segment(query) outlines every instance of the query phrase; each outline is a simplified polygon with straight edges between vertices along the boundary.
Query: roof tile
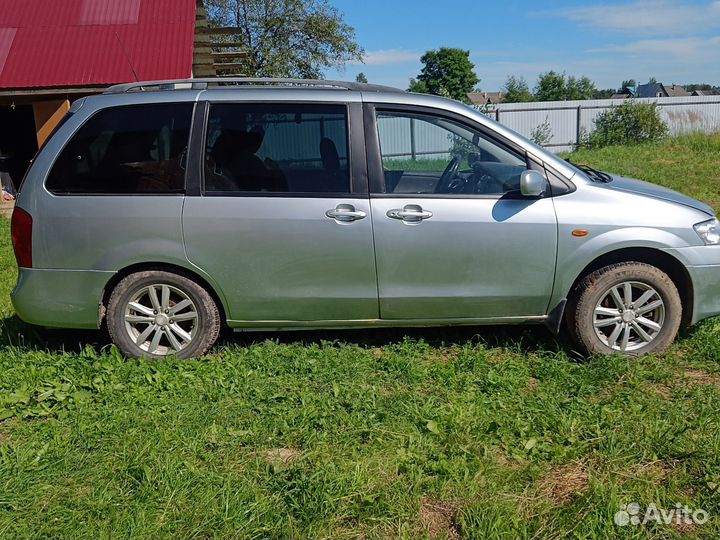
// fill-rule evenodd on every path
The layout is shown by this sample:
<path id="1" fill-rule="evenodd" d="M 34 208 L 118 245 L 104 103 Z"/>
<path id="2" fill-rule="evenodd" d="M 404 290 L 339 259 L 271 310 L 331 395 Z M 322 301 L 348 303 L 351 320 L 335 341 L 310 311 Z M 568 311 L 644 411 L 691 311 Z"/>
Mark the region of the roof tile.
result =
<path id="1" fill-rule="evenodd" d="M 47 0 L 0 0 L 3 6 L 0 12 L 0 88 L 98 86 L 134 81 L 130 62 L 142 80 L 186 78 L 191 76 L 192 71 L 196 0 Z"/>

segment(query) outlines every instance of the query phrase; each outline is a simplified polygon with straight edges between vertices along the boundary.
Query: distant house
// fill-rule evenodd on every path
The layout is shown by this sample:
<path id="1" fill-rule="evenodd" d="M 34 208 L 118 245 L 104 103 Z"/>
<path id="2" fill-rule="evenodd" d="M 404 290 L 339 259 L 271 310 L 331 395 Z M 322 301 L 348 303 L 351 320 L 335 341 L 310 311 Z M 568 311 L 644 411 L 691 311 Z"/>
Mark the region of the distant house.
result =
<path id="1" fill-rule="evenodd" d="M 638 85 L 636 95 L 636 97 L 642 98 L 665 97 L 682 97 L 691 96 L 691 93 L 687 91 L 684 87 L 677 85 L 665 85 L 661 83 L 651 83 L 643 85 Z"/>
<path id="2" fill-rule="evenodd" d="M 667 86 L 665 88 L 668 97 L 684 97 L 691 96 L 691 93 L 687 91 L 684 87 L 677 85 L 673 85 Z"/>
<path id="3" fill-rule="evenodd" d="M 661 83 L 647 83 L 649 84 L 639 85 L 636 87 L 628 87 L 613 95 L 611 99 L 625 99 L 633 97 L 644 98 L 678 97 L 695 96 L 700 96 L 705 95 L 700 91 L 689 92 L 683 86 L 677 85 L 665 85 Z"/>
<path id="4" fill-rule="evenodd" d="M 635 97 L 642 98 L 664 97 L 668 97 L 667 91 L 662 83 L 650 83 L 646 84 L 638 85 Z"/>
<path id="5" fill-rule="evenodd" d="M 472 92 L 467 94 L 468 99 L 472 105 L 482 106 L 498 104 L 502 102 L 506 94 L 502 92 Z"/>
<path id="6" fill-rule="evenodd" d="M 636 97 L 637 91 L 637 86 L 626 86 L 616 93 L 611 96 L 611 99 L 626 99 Z"/>

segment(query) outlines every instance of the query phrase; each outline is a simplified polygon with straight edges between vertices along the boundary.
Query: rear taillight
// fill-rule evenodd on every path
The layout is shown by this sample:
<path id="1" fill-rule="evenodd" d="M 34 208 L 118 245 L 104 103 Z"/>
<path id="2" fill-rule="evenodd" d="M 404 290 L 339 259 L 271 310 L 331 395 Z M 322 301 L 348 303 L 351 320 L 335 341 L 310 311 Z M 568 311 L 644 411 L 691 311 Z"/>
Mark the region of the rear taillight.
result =
<path id="1" fill-rule="evenodd" d="M 12 214 L 11 229 L 11 233 L 13 246 L 18 266 L 22 268 L 32 268 L 32 216 L 26 211 L 16 206 Z"/>

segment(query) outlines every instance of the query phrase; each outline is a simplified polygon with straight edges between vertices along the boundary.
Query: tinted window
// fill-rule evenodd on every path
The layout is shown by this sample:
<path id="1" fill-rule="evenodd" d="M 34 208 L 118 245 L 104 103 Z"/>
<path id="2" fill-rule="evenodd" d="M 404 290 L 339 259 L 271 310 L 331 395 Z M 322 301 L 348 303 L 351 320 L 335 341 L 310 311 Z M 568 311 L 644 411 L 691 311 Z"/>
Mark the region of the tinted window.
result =
<path id="1" fill-rule="evenodd" d="M 289 105 L 218 104 L 212 106 L 209 118 L 205 159 L 205 190 L 213 192 L 336 193 L 349 193 L 348 136 L 346 107 L 339 105 Z"/>
<path id="2" fill-rule="evenodd" d="M 49 191 L 58 194 L 85 193 L 89 194 L 180 193 L 184 191 L 184 172 L 193 104 L 159 104 L 117 107 L 100 111 L 89 119 L 76 133 L 63 150 L 51 171 L 46 184 Z"/>
<path id="3" fill-rule="evenodd" d="M 482 133 L 447 118 L 418 114 L 382 112 L 378 116 L 377 121 L 385 180 L 385 193 L 501 195 L 519 190 L 521 173 L 528 168 L 524 157 L 495 142 Z"/>

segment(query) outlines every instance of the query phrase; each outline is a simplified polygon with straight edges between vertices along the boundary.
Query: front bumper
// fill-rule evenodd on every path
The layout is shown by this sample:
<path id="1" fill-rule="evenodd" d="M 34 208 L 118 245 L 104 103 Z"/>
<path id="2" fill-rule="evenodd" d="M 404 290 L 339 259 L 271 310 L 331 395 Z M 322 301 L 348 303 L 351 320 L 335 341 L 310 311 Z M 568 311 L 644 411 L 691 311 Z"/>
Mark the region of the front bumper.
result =
<path id="1" fill-rule="evenodd" d="M 687 268 L 691 278 L 694 292 L 693 313 L 691 324 L 694 324 L 704 319 L 715 316 L 720 315 L 720 265 L 708 265 L 704 266 L 696 266 Z"/>
<path id="2" fill-rule="evenodd" d="M 665 250 L 670 254 L 680 260 L 685 266 L 690 276 L 693 287 L 693 312 L 690 324 L 694 324 L 704 319 L 715 316 L 720 315 L 720 246 L 695 246 L 691 247 Z"/>
<path id="3" fill-rule="evenodd" d="M 18 282 L 11 295 L 13 305 L 18 316 L 25 322 L 40 326 L 55 328 L 94 329 L 98 328 L 98 308 L 101 301 L 104 288 L 115 272 L 29 269 L 22 268 L 19 272 Z"/>

